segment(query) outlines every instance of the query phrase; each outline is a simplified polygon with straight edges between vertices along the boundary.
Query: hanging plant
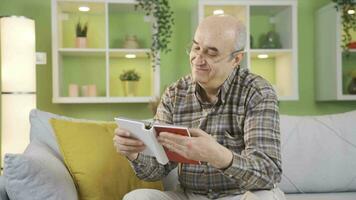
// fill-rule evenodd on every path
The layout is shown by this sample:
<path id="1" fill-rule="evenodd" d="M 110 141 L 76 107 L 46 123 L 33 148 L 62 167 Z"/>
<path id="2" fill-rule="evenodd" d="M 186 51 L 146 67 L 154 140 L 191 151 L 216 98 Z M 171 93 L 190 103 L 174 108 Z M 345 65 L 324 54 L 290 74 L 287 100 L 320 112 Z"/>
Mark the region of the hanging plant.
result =
<path id="1" fill-rule="evenodd" d="M 356 1 L 354 0 L 332 0 L 332 2 L 336 3 L 335 7 L 337 11 L 341 11 L 341 17 L 343 30 L 342 39 L 342 43 L 341 47 L 348 55 L 349 51 L 349 45 L 351 44 L 352 38 L 351 34 L 350 33 L 351 30 L 356 31 L 356 12 L 355 14 Z"/>
<path id="2" fill-rule="evenodd" d="M 160 51 L 166 53 L 172 50 L 168 46 L 172 32 L 172 28 L 174 24 L 173 13 L 170 7 L 168 0 L 136 0 L 138 4 L 135 5 L 135 9 L 142 9 L 145 13 L 145 15 L 151 17 L 153 20 L 152 27 L 154 31 L 152 36 L 151 53 L 152 62 L 153 67 L 160 64 L 159 55 L 158 57 Z"/>

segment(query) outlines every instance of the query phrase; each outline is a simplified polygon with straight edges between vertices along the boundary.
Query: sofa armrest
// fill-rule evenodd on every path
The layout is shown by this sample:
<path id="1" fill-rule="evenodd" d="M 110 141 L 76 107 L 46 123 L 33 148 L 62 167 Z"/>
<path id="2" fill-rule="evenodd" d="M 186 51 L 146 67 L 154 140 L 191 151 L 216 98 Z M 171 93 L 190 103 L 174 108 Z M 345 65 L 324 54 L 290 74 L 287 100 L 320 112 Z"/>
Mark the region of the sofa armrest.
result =
<path id="1" fill-rule="evenodd" d="M 7 197 L 7 193 L 5 187 L 5 178 L 2 176 L 0 176 L 0 199 L 3 200 L 9 200 L 8 195 Z"/>

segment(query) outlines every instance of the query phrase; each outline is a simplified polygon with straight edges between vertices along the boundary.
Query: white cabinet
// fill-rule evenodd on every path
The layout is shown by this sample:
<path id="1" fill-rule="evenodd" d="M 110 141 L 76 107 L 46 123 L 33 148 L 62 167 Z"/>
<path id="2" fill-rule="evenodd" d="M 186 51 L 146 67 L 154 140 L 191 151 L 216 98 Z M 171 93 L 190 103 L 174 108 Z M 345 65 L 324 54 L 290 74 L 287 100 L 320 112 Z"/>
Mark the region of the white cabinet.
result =
<path id="1" fill-rule="evenodd" d="M 150 20 L 145 17 L 144 11 L 134 10 L 135 0 L 52 0 L 52 45 L 53 67 L 53 103 L 113 103 L 126 102 L 130 103 L 141 102 L 149 102 L 153 96 L 159 95 L 160 80 L 159 73 L 159 66 L 152 67 L 151 61 L 149 56 L 150 52 L 151 38 L 153 32 Z M 136 94 L 124 94 L 124 84 L 119 78 L 120 74 L 129 70 L 134 70 L 139 74 L 140 78 L 136 85 Z M 87 23 L 88 27 L 86 47 L 83 47 L 76 44 L 76 25 L 79 21 L 83 25 Z M 84 12 L 79 10 L 80 7 L 87 7 L 88 11 Z M 136 40 L 139 46 L 132 48 Z M 92 92 L 88 96 L 88 88 Z M 131 56 L 136 58 L 126 58 Z"/>
<path id="2" fill-rule="evenodd" d="M 356 50 L 351 48 L 349 54 L 345 53 L 341 47 L 342 37 L 342 32 L 341 13 L 336 11 L 335 4 L 331 3 L 323 7 L 316 12 L 315 20 L 316 32 L 315 30 L 316 50 L 315 54 L 316 66 L 315 76 L 316 80 L 316 99 L 319 101 L 348 100 L 356 100 L 356 95 L 348 93 L 348 86 L 351 81 L 353 72 L 356 73 Z M 351 30 L 352 38 L 356 41 L 356 33 Z"/>
<path id="3" fill-rule="evenodd" d="M 216 14 L 222 13 L 234 16 L 245 24 L 247 31 L 248 39 L 245 51 L 245 58 L 241 66 L 249 68 L 252 72 L 260 75 L 269 81 L 274 87 L 278 95 L 279 100 L 298 100 L 298 79 L 297 46 L 297 1 L 293 0 L 199 0 L 199 21 L 208 16 Z"/>

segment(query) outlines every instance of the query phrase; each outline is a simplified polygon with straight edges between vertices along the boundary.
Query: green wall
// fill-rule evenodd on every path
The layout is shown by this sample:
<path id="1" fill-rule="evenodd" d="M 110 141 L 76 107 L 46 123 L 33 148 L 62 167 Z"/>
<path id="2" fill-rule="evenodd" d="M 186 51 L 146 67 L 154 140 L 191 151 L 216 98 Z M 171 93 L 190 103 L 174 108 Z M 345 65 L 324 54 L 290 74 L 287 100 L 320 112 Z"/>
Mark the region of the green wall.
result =
<path id="1" fill-rule="evenodd" d="M 34 19 L 36 23 L 36 48 L 38 52 L 46 52 L 48 65 L 37 65 L 37 90 L 38 96 L 37 105 L 39 109 L 74 117 L 105 120 L 111 120 L 118 115 L 141 119 L 153 117 L 147 104 L 118 104 L 52 104 L 52 97 L 51 32 L 51 19 L 50 0 L 0 0 L 0 15 L 23 15 Z M 299 101 L 280 102 L 280 110 L 282 114 L 311 115 L 342 112 L 356 109 L 356 101 L 346 102 L 316 102 L 314 94 L 315 89 L 314 78 L 314 12 L 322 6 L 330 2 L 330 0 L 298 0 L 298 17 L 299 77 Z M 168 85 L 187 73 L 189 73 L 189 66 L 188 57 L 185 53 L 184 49 L 191 39 L 197 22 L 197 0 L 183 0 L 177 1 L 169 0 L 174 11 L 175 25 L 171 45 L 172 51 L 167 54 L 162 54 L 161 59 L 161 89 Z"/>

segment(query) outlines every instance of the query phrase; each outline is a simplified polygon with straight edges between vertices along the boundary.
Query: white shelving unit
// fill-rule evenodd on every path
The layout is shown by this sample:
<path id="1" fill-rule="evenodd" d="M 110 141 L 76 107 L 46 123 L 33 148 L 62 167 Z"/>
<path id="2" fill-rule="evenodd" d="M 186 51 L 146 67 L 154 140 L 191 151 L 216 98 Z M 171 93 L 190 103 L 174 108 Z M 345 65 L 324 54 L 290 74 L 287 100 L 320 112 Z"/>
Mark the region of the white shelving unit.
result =
<path id="1" fill-rule="evenodd" d="M 342 32 L 341 13 L 337 12 L 335 8 L 335 4 L 331 3 L 319 9 L 316 13 L 316 33 L 315 37 L 316 41 L 316 70 L 315 74 L 316 80 L 316 99 L 319 101 L 351 100 L 356 100 L 356 95 L 347 93 L 347 86 L 351 79 L 351 72 L 356 70 L 356 49 L 350 49 L 349 56 L 345 56 L 341 47 L 342 37 Z M 354 40 L 356 40 L 356 34 L 354 31 L 352 34 Z"/>
<path id="2" fill-rule="evenodd" d="M 232 15 L 244 23 L 246 27 L 248 37 L 245 49 L 245 57 L 240 66 L 249 68 L 252 72 L 260 75 L 272 83 L 277 93 L 279 100 L 299 100 L 298 84 L 297 27 L 297 0 L 199 0 L 199 21 L 210 15 L 214 15 L 214 11 L 219 10 L 223 10 L 224 14 Z M 258 41 L 269 31 L 273 31 L 278 34 L 281 46 L 276 48 L 263 48 L 262 42 Z M 268 56 L 268 58 L 259 58 L 261 55 Z M 253 40 L 253 46 L 250 46 Z"/>
<path id="3" fill-rule="evenodd" d="M 53 103 L 147 103 L 159 94 L 160 85 L 159 66 L 152 67 L 150 57 L 150 39 L 154 30 L 151 29 L 151 22 L 144 17 L 144 12 L 134 10 L 135 0 L 52 0 L 52 44 L 53 66 Z M 141 78 L 139 82 L 139 89 L 137 96 L 124 96 L 119 78 L 120 72 L 131 69 L 138 71 Z M 74 97 L 70 97 L 68 90 L 69 84 L 76 84 L 80 86 L 92 84 L 96 84 L 98 96 L 93 97 L 82 96 Z M 75 48 L 75 24 L 79 21 L 84 22 L 88 22 L 88 41 L 87 48 Z M 141 48 L 135 49 L 127 49 L 122 47 L 126 35 L 137 34 Z M 81 6 L 86 6 L 91 9 L 87 12 L 82 12 L 77 9 Z M 130 59 L 125 57 L 126 54 L 133 54 L 137 57 Z"/>

